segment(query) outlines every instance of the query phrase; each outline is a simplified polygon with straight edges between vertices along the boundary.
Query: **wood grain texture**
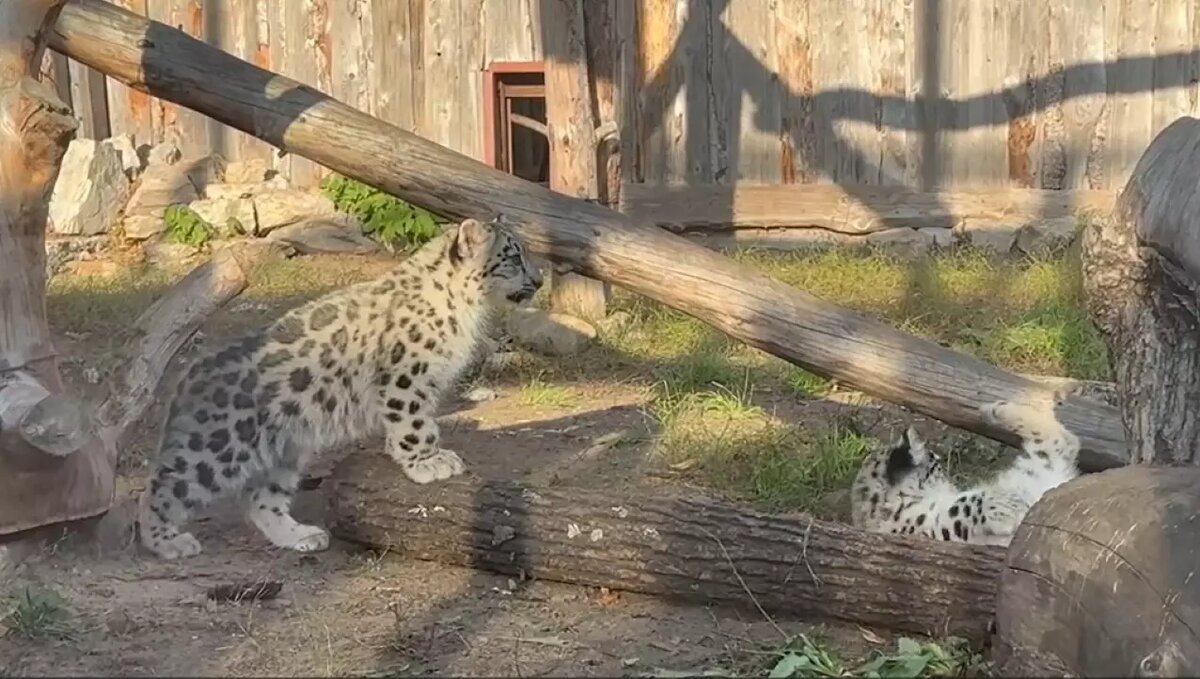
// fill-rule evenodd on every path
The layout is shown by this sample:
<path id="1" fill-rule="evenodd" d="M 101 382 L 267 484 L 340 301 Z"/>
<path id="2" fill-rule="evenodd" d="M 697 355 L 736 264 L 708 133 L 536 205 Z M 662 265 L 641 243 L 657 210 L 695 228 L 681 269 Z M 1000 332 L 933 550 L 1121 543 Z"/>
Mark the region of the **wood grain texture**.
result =
<path id="1" fill-rule="evenodd" d="M 59 173 L 61 161 L 78 125 L 67 106 L 57 96 L 53 84 L 38 79 L 48 26 L 63 3 L 55 0 L 14 0 L 0 5 L 0 131 L 0 251 L 0 369 L 0 535 L 61 521 L 97 515 L 108 508 L 114 488 L 114 473 L 92 433 L 84 405 L 66 395 L 46 314 L 45 231 L 50 194 Z"/>
<path id="2" fill-rule="evenodd" d="M 1094 221 L 1083 233 L 1085 291 L 1089 310 L 1108 343 L 1134 461 L 1195 465 L 1200 447 L 1200 418 L 1196 417 L 1200 394 L 1200 263 L 1200 236 L 1194 226 L 1200 217 L 1200 202 L 1195 189 L 1200 182 L 1200 120 L 1187 116 L 1176 121 L 1156 137 L 1139 162 L 1119 198 L 1111 219 Z"/>
<path id="3" fill-rule="evenodd" d="M 310 158 L 330 168 L 433 211 L 454 218 L 490 219 L 500 215 L 516 224 L 531 250 L 563 267 L 631 290 L 698 318 L 740 341 L 877 397 L 1010 444 L 1019 442 L 1016 434 L 987 425 L 978 415 L 978 407 L 995 400 L 1042 397 L 1045 387 L 974 358 L 903 333 L 887 325 L 820 300 L 682 238 L 599 205 L 574 199 L 512 176 L 371 117 L 279 75 L 267 72 L 160 24 L 155 24 L 99 0 L 72 0 L 59 17 L 50 43 L 54 48 L 109 75 L 243 130 L 252 130 L 277 147 Z M 1083 464 L 1091 469 L 1125 462 L 1124 434 L 1115 409 L 1072 396 L 1058 410 L 1058 417 L 1081 438 Z M 148 37 L 154 48 L 138 47 Z"/>
<path id="4" fill-rule="evenodd" d="M 562 30 L 550 32 L 543 36 L 547 59 L 545 72 L 547 129 L 550 147 L 550 189 L 585 201 L 599 199 L 600 190 L 596 128 L 598 121 L 592 96 L 584 0 L 546 0 L 542 6 L 542 18 L 550 25 L 560 26 Z M 551 279 L 550 306 L 556 313 L 564 313 L 588 320 L 598 320 L 606 315 L 609 290 L 605 283 L 569 273 L 554 272 Z"/>
<path id="5" fill-rule="evenodd" d="M 394 463 L 380 454 L 348 457 L 334 472 L 332 533 L 337 537 L 422 559 L 489 570 L 519 576 L 627 590 L 683 599 L 736 604 L 754 610 L 748 590 L 769 613 L 808 618 L 837 619 L 919 633 L 960 635 L 977 641 L 984 638 L 993 609 L 993 592 L 1004 557 L 1001 549 L 933 542 L 917 544 L 899 537 L 871 534 L 804 516 L 775 517 L 699 498 L 670 499 L 639 492 L 560 490 L 501 482 L 456 480 L 421 487 L 401 480 Z"/>
<path id="6" fill-rule="evenodd" d="M 622 188 L 621 210 L 634 219 L 676 231 L 722 229 L 814 226 L 851 234 L 873 232 L 895 227 L 952 226 L 969 219 L 1007 222 L 1018 226 L 1028 221 L 1072 215 L 1076 209 L 1111 210 L 1116 195 L 1109 191 L 1055 191 L 1024 189 L 995 190 L 989 189 L 925 192 L 899 187 L 811 184 L 724 187 L 718 185 L 664 188 L 632 183 Z"/>
<path id="7" fill-rule="evenodd" d="M 1195 583 L 1200 546 L 1194 524 L 1199 511 L 1195 489 L 1200 482 L 1200 470 L 1136 466 L 1083 477 L 1049 492 L 1031 509 L 1013 537 L 997 597 L 995 653 L 1002 676 L 1119 676 L 1168 677 L 1193 676 L 1200 666 L 1200 601 Z"/>

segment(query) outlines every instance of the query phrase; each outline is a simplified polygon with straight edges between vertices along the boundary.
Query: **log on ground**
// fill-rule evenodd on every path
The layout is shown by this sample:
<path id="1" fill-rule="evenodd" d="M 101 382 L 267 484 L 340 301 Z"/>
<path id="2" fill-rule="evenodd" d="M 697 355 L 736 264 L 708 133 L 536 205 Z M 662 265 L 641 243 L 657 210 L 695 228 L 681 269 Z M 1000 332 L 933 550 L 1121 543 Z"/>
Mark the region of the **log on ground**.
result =
<path id="1" fill-rule="evenodd" d="M 1086 476 L 1052 490 L 1033 507 L 1013 537 L 997 595 L 996 656 L 1005 676 L 1194 676 L 1200 671 L 1200 639 L 1193 630 L 1200 629 L 1200 532 L 1196 531 L 1200 507 L 1200 469 L 1135 466 Z"/>
<path id="2" fill-rule="evenodd" d="M 1042 399 L 1045 387 L 969 356 L 912 336 L 873 319 L 823 301 L 710 250 L 648 224 L 635 223 L 619 212 L 553 191 L 495 169 L 356 110 L 316 90 L 232 56 L 182 32 L 98 0 L 69 0 L 50 35 L 51 47 L 135 89 L 200 112 L 240 130 L 413 203 L 450 217 L 490 219 L 499 215 L 515 223 L 532 250 L 560 267 L 625 288 L 695 317 L 745 343 L 871 395 L 1013 445 L 1019 444 L 1018 434 L 985 423 L 978 408 L 991 401 Z M 1124 432 L 1116 409 L 1083 398 L 1068 398 L 1055 415 L 1081 439 L 1083 466 L 1096 470 L 1126 463 Z"/>
<path id="3" fill-rule="evenodd" d="M 340 463 L 332 475 L 332 533 L 341 538 L 421 559 L 533 578 L 631 591 L 675 598 L 760 607 L 772 616 L 837 619 L 919 633 L 958 635 L 978 641 L 983 638 L 993 614 L 993 596 L 1004 553 L 1001 549 L 869 534 L 844 525 L 800 517 L 777 517 L 694 497 L 673 499 L 637 492 L 564 490 L 464 479 L 426 485 L 409 483 L 391 460 L 381 455 L 355 455 Z"/>
<path id="4" fill-rule="evenodd" d="M 1200 237 L 1195 227 L 1200 220 L 1200 202 L 1196 198 L 1196 188 L 1200 183 L 1200 119 L 1184 116 L 1160 132 L 1137 163 L 1110 219 L 1092 221 L 1083 235 L 1085 290 L 1089 309 L 1106 339 L 1113 365 L 1132 462 L 1200 465 L 1200 307 Z"/>

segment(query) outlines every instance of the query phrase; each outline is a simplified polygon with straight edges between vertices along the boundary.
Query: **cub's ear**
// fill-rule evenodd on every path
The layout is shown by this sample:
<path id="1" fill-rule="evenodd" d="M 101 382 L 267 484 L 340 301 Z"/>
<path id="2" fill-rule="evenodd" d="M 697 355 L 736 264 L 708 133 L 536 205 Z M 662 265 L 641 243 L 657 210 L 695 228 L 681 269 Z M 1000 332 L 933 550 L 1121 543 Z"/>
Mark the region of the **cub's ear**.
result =
<path id="1" fill-rule="evenodd" d="M 451 249 L 451 256 L 454 261 L 471 260 L 482 256 L 486 251 L 492 239 L 492 231 L 476 219 L 466 219 L 457 228 L 454 237 L 454 243 Z"/>

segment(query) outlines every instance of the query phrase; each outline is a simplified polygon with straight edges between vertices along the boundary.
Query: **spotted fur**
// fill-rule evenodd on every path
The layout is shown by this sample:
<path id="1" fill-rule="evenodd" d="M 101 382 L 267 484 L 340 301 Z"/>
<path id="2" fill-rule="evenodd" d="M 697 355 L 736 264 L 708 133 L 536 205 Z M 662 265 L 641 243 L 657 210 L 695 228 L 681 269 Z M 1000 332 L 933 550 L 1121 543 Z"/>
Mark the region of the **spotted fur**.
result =
<path id="1" fill-rule="evenodd" d="M 1045 492 L 1080 475 L 1077 465 L 1078 439 L 1056 420 L 1051 404 L 1026 405 L 1001 401 L 981 407 L 981 415 L 989 422 L 1017 433 L 1022 438 L 1022 451 L 1015 463 L 992 480 L 963 490 L 947 477 L 938 456 L 930 450 L 911 426 L 897 442 L 866 457 L 851 489 L 852 521 L 855 526 L 872 532 L 917 535 L 937 540 L 1006 546 L 1027 511 Z"/>
<path id="2" fill-rule="evenodd" d="M 300 551 L 319 551 L 329 546 L 326 530 L 294 521 L 289 510 L 302 471 L 314 453 L 383 431 L 387 451 L 411 481 L 423 484 L 461 474 L 464 466 L 458 454 L 441 447 L 436 412 L 440 400 L 473 355 L 497 303 L 528 301 L 540 287 L 543 279 L 519 240 L 503 225 L 468 220 L 419 249 L 388 275 L 331 293 L 288 312 L 269 327 L 209 353 L 192 365 L 175 393 L 164 428 L 157 466 L 141 498 L 138 524 L 142 544 L 162 558 L 175 559 L 200 553 L 201 544 L 181 527 L 199 508 L 240 491 L 247 503 L 248 519 L 275 545 Z"/>

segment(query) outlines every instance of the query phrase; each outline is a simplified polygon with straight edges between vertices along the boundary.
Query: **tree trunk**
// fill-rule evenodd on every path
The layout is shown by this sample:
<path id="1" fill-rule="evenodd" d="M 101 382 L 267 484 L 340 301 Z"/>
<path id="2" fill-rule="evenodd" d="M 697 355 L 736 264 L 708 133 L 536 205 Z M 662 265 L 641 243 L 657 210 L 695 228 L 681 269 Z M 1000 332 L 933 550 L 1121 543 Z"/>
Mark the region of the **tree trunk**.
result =
<path id="1" fill-rule="evenodd" d="M 340 462 L 332 477 L 333 533 L 344 539 L 406 553 L 417 558 L 510 574 L 695 600 L 762 606 L 768 613 L 833 618 L 921 633 L 961 635 L 981 640 L 992 617 L 995 581 L 1003 564 L 1003 550 L 872 534 L 806 517 L 775 517 L 706 500 L 657 498 L 633 488 L 622 493 L 526 487 L 510 483 L 457 480 L 420 486 L 399 479 L 393 462 L 382 455 L 357 455 Z"/>
<path id="2" fill-rule="evenodd" d="M 49 197 L 58 176 L 61 161 L 77 123 L 50 85 L 38 80 L 43 62 L 45 28 L 54 25 L 62 0 L 5 0 L 0 6 L 0 156 L 0 324 L 0 535 L 100 515 L 110 507 L 114 491 L 115 467 L 122 436 L 146 411 L 168 360 L 209 313 L 245 288 L 245 277 L 236 259 L 204 265 L 160 300 L 136 323 L 137 347 L 125 376 L 92 418 L 90 408 L 65 393 L 45 309 L 45 232 Z"/>
<path id="3" fill-rule="evenodd" d="M 1154 139 L 1137 164 L 1110 218 L 1092 222 L 1083 233 L 1085 287 L 1090 311 L 1106 338 L 1112 359 L 1132 461 L 1172 464 L 1198 464 L 1200 452 L 1200 239 L 1195 228 L 1200 219 L 1200 205 L 1194 198 L 1200 182 L 1200 119 L 1183 117 L 1166 128 Z"/>
<path id="4" fill-rule="evenodd" d="M 978 408 L 991 400 L 1041 398 L 1045 387 L 974 358 L 908 335 L 867 317 L 827 303 L 664 230 L 634 222 L 614 210 L 554 192 L 492 168 L 360 112 L 307 87 L 229 55 L 179 31 L 98 0 L 70 0 L 50 37 L 52 47 L 138 90 L 187 107 L 445 216 L 489 219 L 499 214 L 516 223 L 532 250 L 559 265 L 618 285 L 701 319 L 738 340 L 871 395 L 1010 444 L 1020 444 L 1016 433 L 990 427 L 978 416 Z M 1058 418 L 1081 438 L 1084 466 L 1098 469 L 1125 463 L 1124 435 L 1115 408 L 1072 396 L 1058 410 Z"/>
<path id="5" fill-rule="evenodd" d="M 1137 466 L 1086 476 L 1051 491 L 1033 507 L 1013 537 L 997 595 L 996 656 L 1005 676 L 1132 676 L 1194 677 L 1200 670 L 1200 642 L 1193 630 L 1200 629 L 1200 591 L 1195 582 L 1200 542 L 1195 520 L 1200 513 L 1200 469 L 1168 469 Z"/>
<path id="6" fill-rule="evenodd" d="M 550 149 L 550 189 L 577 198 L 595 200 L 599 198 L 597 120 L 590 96 L 588 56 L 583 0 L 542 0 L 541 22 L 547 62 L 545 71 L 547 124 Z M 605 317 L 610 287 L 604 282 L 587 278 L 574 273 L 555 271 L 551 278 L 550 309 L 594 322 Z"/>
<path id="7" fill-rule="evenodd" d="M 0 5 L 0 132 L 0 335 L 0 528 L 41 526 L 48 518 L 69 519 L 97 514 L 108 508 L 113 490 L 113 474 L 93 433 L 86 408 L 65 394 L 45 310 L 45 260 L 44 237 L 49 197 L 59 172 L 60 162 L 74 133 L 76 122 L 50 85 L 39 80 L 44 48 L 41 29 L 53 23 L 63 0 L 9 0 Z"/>

